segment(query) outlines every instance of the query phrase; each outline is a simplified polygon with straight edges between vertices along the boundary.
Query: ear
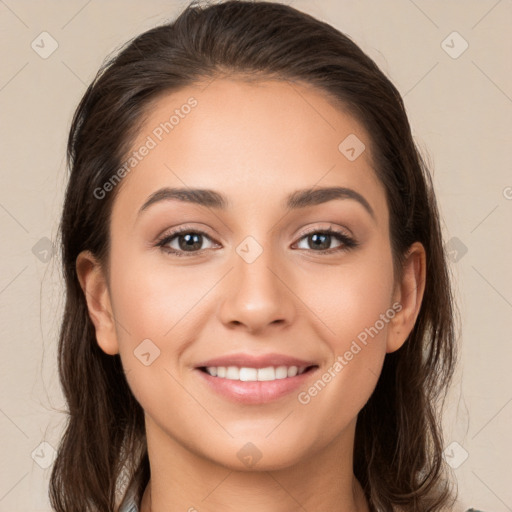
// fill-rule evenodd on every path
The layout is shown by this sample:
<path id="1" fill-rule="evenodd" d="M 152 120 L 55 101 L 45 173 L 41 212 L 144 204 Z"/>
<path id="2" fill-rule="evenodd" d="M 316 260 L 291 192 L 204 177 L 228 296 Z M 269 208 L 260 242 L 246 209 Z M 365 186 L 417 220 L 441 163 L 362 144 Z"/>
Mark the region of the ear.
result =
<path id="1" fill-rule="evenodd" d="M 76 270 L 80 284 L 85 296 L 90 318 L 95 327 L 97 343 L 104 352 L 110 355 L 119 353 L 118 345 L 110 298 L 110 294 L 102 267 L 94 255 L 89 251 L 82 251 L 78 256 L 76 260 Z"/>
<path id="2" fill-rule="evenodd" d="M 405 342 L 413 328 L 420 310 L 424 292 L 426 273 L 426 253 L 423 246 L 420 242 L 416 242 L 408 249 L 403 266 L 401 279 L 396 284 L 393 296 L 393 309 L 397 312 L 394 317 L 390 320 L 389 325 L 387 343 L 387 354 L 393 352 L 399 349 Z"/>

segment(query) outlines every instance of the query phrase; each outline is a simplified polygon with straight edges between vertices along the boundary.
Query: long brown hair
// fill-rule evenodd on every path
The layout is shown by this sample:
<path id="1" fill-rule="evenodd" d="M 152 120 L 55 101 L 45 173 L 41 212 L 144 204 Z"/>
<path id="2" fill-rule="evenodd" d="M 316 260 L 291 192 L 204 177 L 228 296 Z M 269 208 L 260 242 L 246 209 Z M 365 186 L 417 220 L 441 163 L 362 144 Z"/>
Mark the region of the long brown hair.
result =
<path id="1" fill-rule="evenodd" d="M 143 411 L 127 384 L 119 355 L 106 355 L 99 347 L 74 265 L 80 251 L 91 250 L 108 269 L 110 211 L 119 186 L 99 200 L 97 192 L 119 168 L 155 98 L 206 79 L 232 74 L 256 79 L 265 77 L 313 84 L 346 111 L 355 117 L 370 134 L 374 169 L 385 188 L 390 215 L 390 236 L 395 264 L 398 272 L 408 247 L 417 240 L 425 246 L 427 258 L 426 287 L 417 323 L 402 348 L 387 355 L 377 386 L 358 416 L 354 452 L 354 471 L 372 507 L 387 512 L 399 507 L 405 511 L 442 511 L 452 503 L 451 475 L 442 457 L 443 443 L 440 417 L 456 361 L 453 299 L 442 240 L 439 216 L 429 172 L 414 143 L 401 95 L 376 65 L 351 39 L 328 24 L 286 5 L 271 2 L 230 0 L 212 5 L 189 4 L 175 21 L 153 28 L 130 41 L 102 66 L 77 107 L 70 130 L 67 151 L 70 174 L 60 227 L 62 257 L 66 289 L 66 301 L 59 342 L 59 375 L 69 410 L 69 418 L 51 474 L 50 499 L 56 512 L 115 511 L 129 484 L 139 503 L 150 476 Z"/>

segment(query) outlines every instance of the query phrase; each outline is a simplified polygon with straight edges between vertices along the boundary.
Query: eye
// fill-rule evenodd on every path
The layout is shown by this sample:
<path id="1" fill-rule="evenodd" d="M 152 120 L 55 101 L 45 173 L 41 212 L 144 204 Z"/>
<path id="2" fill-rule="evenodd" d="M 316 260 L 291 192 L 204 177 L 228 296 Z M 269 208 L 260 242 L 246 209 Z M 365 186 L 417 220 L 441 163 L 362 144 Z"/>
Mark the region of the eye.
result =
<path id="1" fill-rule="evenodd" d="M 202 231 L 194 230 L 186 227 L 182 227 L 170 233 L 165 235 L 162 239 L 158 241 L 157 246 L 162 248 L 166 252 L 174 254 L 178 256 L 188 256 L 187 252 L 192 254 L 200 252 L 205 249 L 201 247 L 205 239 L 211 240 L 207 234 Z"/>
<path id="2" fill-rule="evenodd" d="M 209 236 L 204 232 L 199 230 L 195 230 L 185 226 L 177 229 L 165 235 L 158 241 L 156 245 L 166 252 L 178 256 L 190 256 L 200 253 L 208 248 L 212 248 L 214 244 Z M 303 235 L 298 242 L 305 240 L 307 247 L 297 247 L 300 249 L 304 249 L 321 254 L 332 253 L 348 250 L 357 246 L 358 244 L 354 239 L 342 232 L 330 228 L 327 229 L 311 231 Z M 202 246 L 205 240 L 212 242 L 210 246 L 205 248 Z M 331 249 L 330 247 L 333 241 L 338 241 L 339 245 Z"/>
<path id="3" fill-rule="evenodd" d="M 328 228 L 330 229 L 312 231 L 302 236 L 300 240 L 305 240 L 307 247 L 298 247 L 301 249 L 310 249 L 314 252 L 322 254 L 327 253 L 334 253 L 340 251 L 347 250 L 355 247 L 359 244 L 355 240 L 344 233 Z M 334 248 L 330 248 L 333 239 L 338 241 L 339 245 Z"/>

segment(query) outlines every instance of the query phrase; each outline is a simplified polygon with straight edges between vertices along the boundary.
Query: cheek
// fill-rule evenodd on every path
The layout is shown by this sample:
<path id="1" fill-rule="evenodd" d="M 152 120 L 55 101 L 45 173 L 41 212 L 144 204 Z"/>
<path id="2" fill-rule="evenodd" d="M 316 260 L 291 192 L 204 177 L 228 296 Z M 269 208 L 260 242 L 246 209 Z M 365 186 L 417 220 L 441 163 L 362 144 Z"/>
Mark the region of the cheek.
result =
<path id="1" fill-rule="evenodd" d="M 204 310 L 210 306 L 207 297 L 218 278 L 210 269 L 171 266 L 167 264 L 164 258 L 159 258 L 157 264 L 144 256 L 125 258 L 119 256 L 123 251 L 118 249 L 116 258 L 116 251 L 112 250 L 112 261 L 116 261 L 116 265 L 112 265 L 111 277 L 112 306 L 116 322 L 116 331 L 120 354 L 130 387 L 140 404 L 149 411 L 159 407 L 163 399 L 162 391 L 171 396 L 180 396 L 182 389 L 172 377 L 182 379 L 179 366 L 182 355 L 199 331 L 198 323 L 209 314 Z"/>
<path id="2" fill-rule="evenodd" d="M 345 265 L 330 268 L 314 278 L 316 286 L 307 293 L 305 287 L 301 292 L 308 306 L 318 319 L 318 336 L 326 344 L 330 359 L 325 370 L 317 377 L 323 381 L 316 387 L 325 396 L 313 407 L 338 403 L 349 405 L 347 409 L 338 413 L 342 415 L 356 412 L 361 408 L 370 396 L 378 379 L 386 353 L 386 342 L 389 323 L 395 315 L 395 311 L 392 307 L 393 279 L 392 253 L 381 250 L 367 253 Z M 317 391 L 313 389 L 310 394 L 306 389 L 305 402 Z"/>
<path id="3" fill-rule="evenodd" d="M 191 329 L 190 321 L 194 319 L 194 306 L 207 291 L 206 285 L 201 289 L 197 289 L 183 273 L 172 269 L 148 265 L 142 257 L 138 262 L 133 259 L 120 262 L 111 273 L 112 305 L 116 321 L 116 327 L 120 356 L 129 386 L 136 399 L 148 415 L 154 418 L 164 418 L 167 426 L 180 425 L 179 417 L 162 411 L 183 409 L 187 407 L 186 398 L 182 387 L 178 382 L 182 377 L 177 370 L 176 363 L 187 344 L 188 333 Z"/>
<path id="4" fill-rule="evenodd" d="M 111 283 L 113 299 L 112 305 L 116 319 L 125 329 L 118 329 L 121 344 L 128 337 L 134 342 L 146 338 L 162 340 L 174 335 L 176 325 L 188 322 L 188 316 L 212 286 L 215 280 L 204 271 L 197 268 L 193 271 L 173 267 L 163 264 L 156 265 L 149 259 L 140 258 L 138 262 L 134 258 L 130 261 L 124 261 L 113 270 L 111 276 Z"/>
<path id="5" fill-rule="evenodd" d="M 371 396 L 378 380 L 386 354 L 386 341 L 388 325 L 395 313 L 391 303 L 393 279 L 391 258 L 375 258 L 371 265 L 367 262 L 335 270 L 316 280 L 318 293 L 307 296 L 307 305 L 318 315 L 320 328 L 318 334 L 327 346 L 331 358 L 308 388 L 301 389 L 297 397 L 304 418 L 308 417 L 313 438 L 330 439 L 343 429 L 359 412 Z"/>
<path id="6" fill-rule="evenodd" d="M 318 318 L 320 323 L 324 328 L 322 337 L 329 339 L 333 349 L 337 353 L 347 351 L 347 343 L 361 335 L 360 338 L 364 338 L 364 333 L 377 324 L 378 330 L 385 334 L 386 321 L 383 326 L 381 320 L 391 306 L 391 301 L 393 290 L 393 271 L 391 255 L 381 254 L 377 258 L 370 254 L 355 258 L 350 264 L 330 267 L 323 270 L 304 283 L 299 295 Z M 315 285 L 311 286 L 312 281 Z"/>

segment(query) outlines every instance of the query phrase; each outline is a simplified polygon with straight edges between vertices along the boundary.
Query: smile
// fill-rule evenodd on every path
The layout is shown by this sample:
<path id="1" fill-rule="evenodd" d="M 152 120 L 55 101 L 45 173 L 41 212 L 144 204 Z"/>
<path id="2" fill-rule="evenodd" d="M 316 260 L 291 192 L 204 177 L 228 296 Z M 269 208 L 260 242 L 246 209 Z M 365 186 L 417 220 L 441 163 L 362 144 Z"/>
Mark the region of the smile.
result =
<path id="1" fill-rule="evenodd" d="M 241 404 L 262 405 L 289 396 L 293 397 L 293 392 L 302 387 L 316 374 L 319 368 L 317 364 L 310 366 L 266 366 L 261 368 L 229 366 L 206 366 L 196 368 L 197 374 L 210 390 L 230 401 Z"/>
<path id="2" fill-rule="evenodd" d="M 294 377 L 303 373 L 310 367 L 284 366 L 259 368 L 230 366 L 209 366 L 201 369 L 213 377 L 246 382 L 265 381 L 271 381 Z"/>

